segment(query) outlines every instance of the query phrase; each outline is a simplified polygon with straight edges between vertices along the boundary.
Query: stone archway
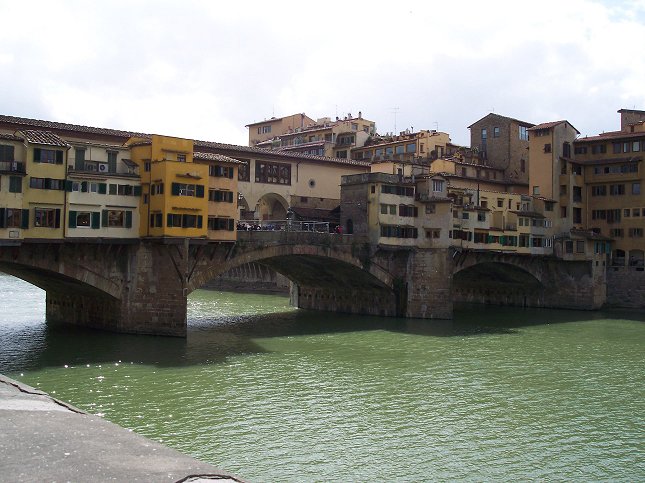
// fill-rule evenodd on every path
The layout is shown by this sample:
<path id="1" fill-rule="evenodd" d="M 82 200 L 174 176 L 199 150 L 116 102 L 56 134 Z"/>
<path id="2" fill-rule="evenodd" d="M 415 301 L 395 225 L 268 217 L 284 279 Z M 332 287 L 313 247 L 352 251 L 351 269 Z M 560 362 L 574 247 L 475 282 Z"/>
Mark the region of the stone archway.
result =
<path id="1" fill-rule="evenodd" d="M 289 204 L 285 198 L 276 193 L 267 193 L 260 198 L 256 206 L 255 214 L 255 218 L 261 220 L 285 220 L 287 217 L 287 212 L 289 208 Z"/>

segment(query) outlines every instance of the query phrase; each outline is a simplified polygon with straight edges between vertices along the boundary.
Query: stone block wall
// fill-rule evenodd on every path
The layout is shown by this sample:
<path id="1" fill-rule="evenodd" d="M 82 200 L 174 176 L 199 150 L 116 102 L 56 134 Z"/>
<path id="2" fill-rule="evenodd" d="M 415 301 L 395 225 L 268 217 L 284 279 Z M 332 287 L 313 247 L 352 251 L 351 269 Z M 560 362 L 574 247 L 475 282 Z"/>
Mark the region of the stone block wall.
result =
<path id="1" fill-rule="evenodd" d="M 607 301 L 606 305 L 610 307 L 632 308 L 645 309 L 645 271 L 632 267 L 608 267 L 607 272 Z"/>

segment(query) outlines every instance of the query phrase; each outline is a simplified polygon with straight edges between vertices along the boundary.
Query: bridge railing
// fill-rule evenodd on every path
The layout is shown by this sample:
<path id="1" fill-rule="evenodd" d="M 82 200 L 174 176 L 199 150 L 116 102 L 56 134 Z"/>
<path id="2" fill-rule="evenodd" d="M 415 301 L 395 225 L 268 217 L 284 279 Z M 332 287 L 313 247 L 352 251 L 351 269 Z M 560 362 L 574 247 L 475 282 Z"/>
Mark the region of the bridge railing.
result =
<path id="1" fill-rule="evenodd" d="M 278 231 L 301 232 L 329 233 L 333 232 L 333 226 L 329 222 L 311 221 L 277 220 L 259 220 L 245 221 L 241 220 L 237 226 L 238 232 L 245 231 Z"/>

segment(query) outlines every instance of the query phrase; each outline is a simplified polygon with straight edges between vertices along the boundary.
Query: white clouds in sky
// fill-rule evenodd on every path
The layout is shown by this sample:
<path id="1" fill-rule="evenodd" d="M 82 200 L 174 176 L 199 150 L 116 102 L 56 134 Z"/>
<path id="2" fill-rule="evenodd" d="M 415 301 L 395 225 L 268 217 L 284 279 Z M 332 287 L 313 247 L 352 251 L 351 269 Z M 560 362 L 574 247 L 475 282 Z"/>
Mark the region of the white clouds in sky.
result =
<path id="1" fill-rule="evenodd" d="M 315 118 L 361 112 L 376 122 L 380 132 L 393 131 L 395 106 L 397 131 L 409 127 L 448 131 L 455 142 L 468 144 L 468 125 L 491 111 L 536 123 L 567 118 L 585 135 L 618 128 L 617 108 L 645 109 L 645 62 L 641 47 L 645 34 L 645 1 L 544 0 L 540 2 L 490 1 L 326 2 L 318 5 L 304 2 L 128 1 L 116 0 L 107 2 L 0 0 L 0 17 L 5 19 L 0 35 L 0 112 L 5 114 L 243 144 L 247 141 L 246 123 L 302 111 Z"/>

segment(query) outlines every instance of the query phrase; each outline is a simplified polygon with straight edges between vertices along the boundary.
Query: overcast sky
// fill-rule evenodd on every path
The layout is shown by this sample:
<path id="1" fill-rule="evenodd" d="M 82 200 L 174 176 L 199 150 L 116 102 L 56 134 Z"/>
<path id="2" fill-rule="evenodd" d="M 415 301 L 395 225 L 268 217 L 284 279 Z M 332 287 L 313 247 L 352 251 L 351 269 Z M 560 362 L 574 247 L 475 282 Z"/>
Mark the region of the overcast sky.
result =
<path id="1" fill-rule="evenodd" d="M 449 133 L 453 142 L 469 145 L 468 126 L 491 111 L 533 123 L 567 119 L 585 136 L 619 128 L 618 108 L 645 109 L 645 1 L 542 0 L 538 2 L 516 1 L 345 1 L 309 2 L 191 1 L 60 1 L 0 0 L 0 114 L 17 116 L 247 145 L 247 123 L 302 112 L 314 118 L 358 113 L 375 122 L 380 133 L 412 129 L 438 129 Z"/>

